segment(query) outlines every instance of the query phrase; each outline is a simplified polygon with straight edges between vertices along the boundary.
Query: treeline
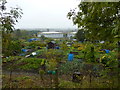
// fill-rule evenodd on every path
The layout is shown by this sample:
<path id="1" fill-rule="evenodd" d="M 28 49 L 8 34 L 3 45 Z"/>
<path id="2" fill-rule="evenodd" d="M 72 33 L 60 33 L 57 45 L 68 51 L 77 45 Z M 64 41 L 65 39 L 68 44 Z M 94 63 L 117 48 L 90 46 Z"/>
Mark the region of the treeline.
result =
<path id="1" fill-rule="evenodd" d="M 23 30 L 18 29 L 14 30 L 14 32 L 12 34 L 13 39 L 17 40 L 20 39 L 27 39 L 35 37 L 37 37 L 37 33 L 41 31 L 31 30 L 33 31 Z"/>

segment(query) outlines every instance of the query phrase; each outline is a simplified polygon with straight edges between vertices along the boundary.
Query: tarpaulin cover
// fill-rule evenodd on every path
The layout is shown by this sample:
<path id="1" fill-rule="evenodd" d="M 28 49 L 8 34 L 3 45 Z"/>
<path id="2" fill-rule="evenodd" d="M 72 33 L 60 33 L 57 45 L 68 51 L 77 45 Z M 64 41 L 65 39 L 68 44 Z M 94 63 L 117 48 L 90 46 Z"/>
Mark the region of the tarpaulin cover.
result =
<path id="1" fill-rule="evenodd" d="M 40 40 L 37 38 L 32 38 L 28 40 L 29 42 L 34 41 Z"/>
<path id="2" fill-rule="evenodd" d="M 110 53 L 110 50 L 105 49 L 105 51 L 106 53 Z"/>
<path id="3" fill-rule="evenodd" d="M 60 49 L 60 47 L 56 46 L 55 49 Z"/>
<path id="4" fill-rule="evenodd" d="M 29 50 L 25 49 L 22 49 L 23 52 L 27 52 Z"/>

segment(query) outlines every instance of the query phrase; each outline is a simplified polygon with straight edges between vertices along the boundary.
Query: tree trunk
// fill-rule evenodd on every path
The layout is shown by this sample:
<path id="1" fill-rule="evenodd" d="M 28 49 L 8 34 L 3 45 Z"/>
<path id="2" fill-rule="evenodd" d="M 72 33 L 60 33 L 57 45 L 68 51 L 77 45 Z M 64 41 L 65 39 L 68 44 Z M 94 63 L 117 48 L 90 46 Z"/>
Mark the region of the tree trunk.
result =
<path id="1" fill-rule="evenodd" d="M 91 47 L 91 62 L 95 62 L 94 50 L 94 47 Z"/>
<path id="2" fill-rule="evenodd" d="M 118 41 L 118 87 L 120 88 L 119 84 L 120 82 L 120 41 Z"/>

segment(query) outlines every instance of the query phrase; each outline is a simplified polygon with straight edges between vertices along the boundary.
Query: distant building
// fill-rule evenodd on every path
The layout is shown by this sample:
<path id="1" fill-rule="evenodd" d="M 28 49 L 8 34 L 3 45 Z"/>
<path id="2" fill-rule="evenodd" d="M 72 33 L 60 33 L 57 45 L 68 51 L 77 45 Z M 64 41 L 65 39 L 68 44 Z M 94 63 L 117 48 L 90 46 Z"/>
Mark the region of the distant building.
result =
<path id="1" fill-rule="evenodd" d="M 68 37 L 66 38 L 74 37 L 76 33 L 77 32 L 40 32 L 39 34 L 38 32 L 38 37 L 41 37 L 43 35 L 48 38 L 59 38 Z"/>
<path id="2" fill-rule="evenodd" d="M 68 32 L 67 35 L 67 37 L 71 38 L 69 37 L 74 37 L 77 32 Z"/>

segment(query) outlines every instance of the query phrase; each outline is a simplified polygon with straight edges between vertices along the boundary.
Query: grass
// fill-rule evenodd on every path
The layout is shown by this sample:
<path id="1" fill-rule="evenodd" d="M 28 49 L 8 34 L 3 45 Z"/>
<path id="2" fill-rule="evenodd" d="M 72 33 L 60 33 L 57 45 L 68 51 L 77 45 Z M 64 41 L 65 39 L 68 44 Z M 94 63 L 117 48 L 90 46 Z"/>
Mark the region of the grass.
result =
<path id="1" fill-rule="evenodd" d="M 4 81 L 2 86 L 4 87 L 2 88 L 52 88 L 50 87 L 54 88 L 55 86 L 54 81 L 50 79 L 50 77 L 49 75 L 45 75 L 43 76 L 44 80 L 41 80 L 40 76 L 38 75 L 40 74 L 33 75 L 35 74 L 29 74 L 31 73 L 27 74 L 26 73 L 22 74 L 24 73 L 19 74 L 21 73 L 17 74 L 18 75 L 14 74 L 12 75 L 12 79 L 13 80 L 9 81 L 9 74 L 4 74 L 2 75 L 3 79 L 3 81 Z M 99 78 L 93 77 L 92 78 L 91 85 L 89 81 L 90 80 L 89 75 L 85 76 L 85 77 L 82 81 L 81 83 L 76 83 L 72 82 L 71 76 L 67 75 L 62 75 L 60 76 L 59 74 L 59 86 L 57 87 L 62 88 L 107 88 L 111 87 L 112 88 L 116 88 L 117 86 L 117 80 L 114 79 L 114 84 L 112 87 L 113 82 L 112 84 L 112 80 L 108 79 L 110 80 L 108 80 L 104 78 L 98 77 Z M 51 78 L 54 78 L 54 74 L 53 76 L 51 76 Z"/>

